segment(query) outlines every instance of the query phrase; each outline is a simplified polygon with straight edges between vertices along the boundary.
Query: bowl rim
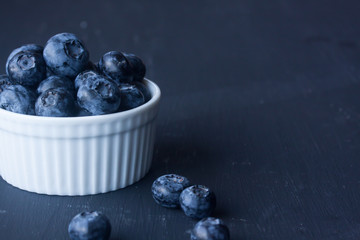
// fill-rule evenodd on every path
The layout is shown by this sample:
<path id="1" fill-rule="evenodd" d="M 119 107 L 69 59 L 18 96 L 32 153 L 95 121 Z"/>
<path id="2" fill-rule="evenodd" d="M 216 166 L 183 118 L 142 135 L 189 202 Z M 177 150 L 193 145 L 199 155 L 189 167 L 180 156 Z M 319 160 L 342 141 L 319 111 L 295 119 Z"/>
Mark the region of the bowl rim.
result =
<path id="1" fill-rule="evenodd" d="M 161 95 L 160 89 L 157 84 L 150 80 L 144 77 L 143 83 L 150 89 L 151 93 L 151 99 L 142 105 L 132 109 L 120 112 L 113 113 L 101 115 L 89 116 L 62 117 L 50 117 L 31 115 L 16 113 L 6 110 L 0 108 L 0 119 L 4 116 L 12 120 L 19 122 L 23 122 L 41 124 L 58 124 L 81 123 L 103 121 L 119 120 L 119 119 L 131 117 L 135 115 L 140 114 L 147 110 L 151 108 L 159 102 Z"/>

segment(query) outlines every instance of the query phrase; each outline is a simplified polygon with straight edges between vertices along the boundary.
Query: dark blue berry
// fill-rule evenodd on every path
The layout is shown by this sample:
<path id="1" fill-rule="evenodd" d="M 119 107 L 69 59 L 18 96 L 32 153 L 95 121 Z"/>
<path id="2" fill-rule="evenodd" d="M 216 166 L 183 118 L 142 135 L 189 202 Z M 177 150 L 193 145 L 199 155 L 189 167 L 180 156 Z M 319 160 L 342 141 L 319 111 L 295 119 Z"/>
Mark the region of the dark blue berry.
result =
<path id="1" fill-rule="evenodd" d="M 0 92 L 1 92 L 7 87 L 11 85 L 15 85 L 15 83 L 11 80 L 10 79 L 8 76 L 9 75 L 3 74 L 1 75 L 0 76 Z"/>
<path id="2" fill-rule="evenodd" d="M 179 199 L 180 205 L 183 211 L 187 216 L 198 219 L 210 216 L 216 205 L 216 200 L 215 195 L 210 189 L 205 186 L 201 185 L 194 185 L 183 190 L 181 194 Z"/>
<path id="3" fill-rule="evenodd" d="M 96 71 L 88 70 L 85 71 L 77 75 L 74 82 L 75 82 L 75 89 L 78 90 L 81 86 L 86 85 L 90 83 L 96 81 L 94 80 L 100 77 L 102 77 Z"/>
<path id="4" fill-rule="evenodd" d="M 43 93 L 45 91 L 51 88 L 64 88 L 68 90 L 73 93 L 75 92 L 75 90 L 73 81 L 66 77 L 53 75 L 41 81 L 37 89 L 37 94 L 39 95 Z"/>
<path id="5" fill-rule="evenodd" d="M 35 97 L 36 99 L 35 94 L 23 86 L 21 85 L 9 85 L 11 86 L 6 86 L 3 90 L 0 95 L 0 108 L 17 113 L 33 115 L 35 114 L 34 107 Z"/>
<path id="6" fill-rule="evenodd" d="M 57 117 L 65 117 L 74 116 L 76 108 L 75 107 L 75 100 L 72 92 L 64 88 L 51 88 L 44 91 L 37 99 L 35 105 L 35 109 L 36 115 L 40 116 Z"/>
<path id="7" fill-rule="evenodd" d="M 93 212 L 83 212 L 75 216 L 71 221 L 68 227 L 68 232 L 71 240 L 105 240 L 109 239 L 111 232 L 111 226 L 110 222 L 106 216 L 100 212 L 95 211 Z"/>
<path id="8" fill-rule="evenodd" d="M 145 99 L 144 95 L 140 89 L 134 84 L 130 84 L 124 83 L 119 85 L 119 87 L 121 98 L 120 110 L 122 111 L 132 109 L 137 107 L 145 103 Z"/>
<path id="9" fill-rule="evenodd" d="M 85 109 L 93 115 L 100 115 L 105 114 L 112 113 L 116 112 L 119 108 L 121 100 L 120 93 L 117 84 L 103 76 L 96 74 L 94 76 L 90 73 L 91 79 L 84 78 L 82 81 L 84 81 L 82 84 L 79 79 L 78 84 L 79 88 L 77 92 L 77 99 L 78 103 L 81 108 Z"/>
<path id="10" fill-rule="evenodd" d="M 145 85 L 143 82 L 134 82 L 134 85 L 136 85 L 138 89 L 142 92 L 145 98 L 145 102 L 149 101 L 151 98 L 151 94 L 149 90 Z"/>
<path id="11" fill-rule="evenodd" d="M 184 189 L 190 185 L 189 180 L 185 177 L 179 175 L 173 174 L 168 174 L 162 176 L 158 178 L 153 182 L 151 190 L 152 190 L 152 195 L 155 201 L 162 206 L 170 208 L 175 208 L 179 207 L 179 197 L 181 193 Z"/>
<path id="12" fill-rule="evenodd" d="M 74 34 L 68 33 L 59 33 L 49 39 L 45 46 L 43 53 L 44 58 L 47 65 L 54 74 L 71 78 L 74 78 L 88 66 L 89 58 L 89 53 L 82 42 Z"/>
<path id="13" fill-rule="evenodd" d="M 230 239 L 230 235 L 228 227 L 227 227 L 221 219 L 210 217 L 201 220 L 196 224 L 191 233 L 191 240 L 228 240 Z"/>
<path id="14" fill-rule="evenodd" d="M 36 87 L 38 83 L 46 77 L 46 65 L 42 53 L 42 47 L 38 45 L 28 44 L 14 50 L 9 56 L 6 63 L 6 72 L 11 79 L 18 84 L 20 84 L 29 87 Z"/>
<path id="15" fill-rule="evenodd" d="M 111 51 L 103 55 L 99 62 L 99 69 L 101 73 L 118 83 L 125 83 L 132 82 L 134 78 L 133 77 L 133 73 L 131 65 L 125 56 L 120 52 L 115 51 Z"/>
<path id="16" fill-rule="evenodd" d="M 129 54 L 125 53 L 123 55 L 126 57 L 130 64 L 132 69 L 133 75 L 133 81 L 135 81 L 139 82 L 143 80 L 145 76 L 146 72 L 146 68 L 144 63 L 143 62 L 140 58 L 133 54 Z"/>

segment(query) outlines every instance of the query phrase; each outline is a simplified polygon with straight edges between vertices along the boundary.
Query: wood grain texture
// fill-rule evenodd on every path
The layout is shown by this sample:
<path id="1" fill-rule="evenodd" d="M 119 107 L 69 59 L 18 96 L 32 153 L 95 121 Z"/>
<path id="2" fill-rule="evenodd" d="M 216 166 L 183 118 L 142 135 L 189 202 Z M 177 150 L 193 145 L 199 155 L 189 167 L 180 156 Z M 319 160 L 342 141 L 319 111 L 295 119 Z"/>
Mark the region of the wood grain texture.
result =
<path id="1" fill-rule="evenodd" d="M 186 217 L 181 211 L 162 208 L 152 200 L 150 189 L 152 182 L 161 174 L 176 173 L 185 175 L 195 184 L 203 184 L 213 189 L 216 194 L 218 203 L 214 216 L 222 218 L 229 226 L 232 239 L 247 240 L 312 239 L 317 240 L 360 239 L 360 135 L 360 64 L 359 3 L 355 1 L 338 2 L 330 1 L 287 0 L 264 1 L 257 0 L 231 1 L 198 1 L 178 3 L 167 1 L 59 1 L 55 2 L 45 1 L 28 2 L 20 0 L 3 4 L 0 8 L 0 25 L 2 32 L 0 54 L 0 66 L 4 66 L 8 54 L 19 45 L 32 42 L 42 44 L 53 34 L 66 31 L 75 33 L 84 40 L 95 63 L 105 51 L 116 50 L 134 53 L 142 57 L 148 68 L 147 77 L 159 84 L 163 95 L 159 114 L 156 143 L 152 168 L 143 180 L 127 188 L 110 193 L 83 197 L 62 197 L 33 194 L 15 188 L 0 179 L 0 239 L 67 239 L 67 226 L 73 215 L 85 210 L 101 210 L 109 217 L 113 228 L 111 239 L 147 239 L 164 240 L 189 239 L 189 231 L 196 222 Z"/>

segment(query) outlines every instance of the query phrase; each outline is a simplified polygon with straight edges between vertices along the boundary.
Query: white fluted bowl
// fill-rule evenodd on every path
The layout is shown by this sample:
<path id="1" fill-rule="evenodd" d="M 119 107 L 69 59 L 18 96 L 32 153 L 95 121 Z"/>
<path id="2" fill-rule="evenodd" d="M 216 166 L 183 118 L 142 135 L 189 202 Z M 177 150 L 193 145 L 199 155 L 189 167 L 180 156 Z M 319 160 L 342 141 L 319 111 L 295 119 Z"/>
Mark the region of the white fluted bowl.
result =
<path id="1" fill-rule="evenodd" d="M 33 192 L 52 195 L 84 195 L 102 193 L 126 187 L 141 179 L 148 171 L 151 164 L 153 151 L 155 130 L 155 119 L 157 114 L 160 97 L 160 90 L 156 84 L 149 80 L 143 81 L 151 93 L 151 99 L 146 103 L 134 109 L 122 112 L 104 115 L 80 117 L 44 117 L 19 114 L 0 109 L 0 174 L 5 181 L 21 189 Z"/>

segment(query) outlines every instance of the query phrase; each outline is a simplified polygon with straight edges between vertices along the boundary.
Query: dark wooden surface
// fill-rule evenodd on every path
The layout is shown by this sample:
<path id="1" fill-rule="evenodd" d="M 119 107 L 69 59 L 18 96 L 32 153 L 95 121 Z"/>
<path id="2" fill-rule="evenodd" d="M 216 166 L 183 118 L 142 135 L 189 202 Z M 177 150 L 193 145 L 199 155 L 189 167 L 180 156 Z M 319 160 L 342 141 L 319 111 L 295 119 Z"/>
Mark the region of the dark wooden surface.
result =
<path id="1" fill-rule="evenodd" d="M 152 199 L 150 189 L 152 182 L 159 176 L 166 173 L 184 174 L 194 183 L 207 185 L 215 191 L 218 203 L 214 216 L 222 218 L 230 228 L 232 239 L 257 240 L 301 239 L 314 240 L 360 239 L 360 6 L 358 1 L 334 1 L 286 0 L 264 1 L 259 0 L 225 1 L 26 1 L 2 1 L 0 8 L 0 66 L 5 66 L 6 58 L 12 49 L 26 43 L 44 44 L 49 37 L 58 32 L 73 32 L 83 39 L 90 51 L 92 60 L 97 61 L 102 54 L 111 50 L 132 52 L 143 58 L 148 68 L 147 77 L 159 84 L 163 94 L 158 120 L 158 128 L 152 168 L 143 180 L 127 188 L 110 193 L 83 197 L 64 197 L 40 195 L 17 189 L 0 179 L 0 239 L 67 239 L 67 226 L 73 215 L 85 210 L 101 210 L 109 217 L 113 228 L 111 239 L 189 239 L 189 231 L 195 223 L 180 211 L 161 208 Z"/>

